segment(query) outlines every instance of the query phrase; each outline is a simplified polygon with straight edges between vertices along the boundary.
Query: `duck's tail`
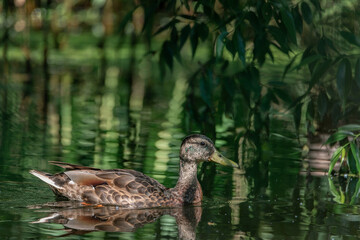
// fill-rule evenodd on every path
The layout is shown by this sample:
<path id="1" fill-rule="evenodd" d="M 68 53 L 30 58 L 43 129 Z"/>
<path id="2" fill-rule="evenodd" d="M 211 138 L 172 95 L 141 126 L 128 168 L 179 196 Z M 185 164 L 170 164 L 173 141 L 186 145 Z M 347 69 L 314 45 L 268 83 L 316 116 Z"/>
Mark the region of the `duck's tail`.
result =
<path id="1" fill-rule="evenodd" d="M 62 187 L 57 184 L 56 183 L 56 182 L 52 180 L 52 175 L 47 173 L 36 170 L 30 170 L 29 173 L 37 177 L 43 181 L 56 189 L 62 189 Z"/>

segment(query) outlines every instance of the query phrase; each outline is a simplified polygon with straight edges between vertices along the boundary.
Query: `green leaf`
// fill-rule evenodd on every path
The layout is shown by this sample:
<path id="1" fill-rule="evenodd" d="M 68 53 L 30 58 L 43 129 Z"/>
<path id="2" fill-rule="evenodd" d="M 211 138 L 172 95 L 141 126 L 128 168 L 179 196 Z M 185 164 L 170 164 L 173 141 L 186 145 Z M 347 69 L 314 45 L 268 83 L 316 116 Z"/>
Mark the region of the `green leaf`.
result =
<path id="1" fill-rule="evenodd" d="M 294 19 L 296 30 L 299 34 L 302 34 L 303 30 L 303 20 L 300 14 L 298 4 L 296 7 L 292 9 L 292 12 Z"/>
<path id="2" fill-rule="evenodd" d="M 349 125 L 345 125 L 338 128 L 339 130 L 344 131 L 352 131 L 350 132 L 356 131 L 360 131 L 360 125 L 356 124 L 347 124 Z"/>
<path id="3" fill-rule="evenodd" d="M 352 195 L 351 200 L 349 204 L 352 205 L 355 203 L 358 198 L 358 196 L 360 188 L 360 180 L 358 177 L 356 186 L 353 196 Z"/>
<path id="4" fill-rule="evenodd" d="M 360 88 L 360 59 L 359 57 L 355 65 L 355 75 L 354 80 L 359 88 Z"/>
<path id="5" fill-rule="evenodd" d="M 342 195 L 337 189 L 335 185 L 330 177 L 328 177 L 328 179 L 329 187 L 330 191 L 335 198 L 334 199 L 335 202 L 342 203 L 341 198 L 342 200 Z M 330 175 L 330 172 L 329 173 Z"/>
<path id="6" fill-rule="evenodd" d="M 238 54 L 239 58 L 242 62 L 244 66 L 246 65 L 245 54 L 245 43 L 239 31 L 235 31 L 233 38 L 233 40 L 235 44 Z"/>
<path id="7" fill-rule="evenodd" d="M 198 44 L 198 37 L 197 24 L 195 24 L 191 30 L 190 35 L 190 39 L 192 50 L 192 57 L 194 57 L 194 55 L 195 55 Z"/>
<path id="8" fill-rule="evenodd" d="M 286 40 L 286 36 L 284 34 L 281 30 L 280 28 L 273 26 L 268 26 L 268 30 L 271 35 L 272 35 L 279 45 L 280 50 L 287 54 L 289 52 L 289 48 Z"/>
<path id="9" fill-rule="evenodd" d="M 282 78 L 284 79 L 287 73 L 291 68 L 293 64 L 298 56 L 299 55 L 295 55 L 285 67 L 283 74 L 282 73 Z"/>
<path id="10" fill-rule="evenodd" d="M 328 60 L 325 60 L 325 61 L 318 63 L 315 68 L 312 74 L 310 83 L 309 88 L 310 89 L 317 83 L 328 70 L 332 65 L 332 61 Z"/>
<path id="11" fill-rule="evenodd" d="M 154 34 L 155 35 L 156 35 L 166 30 L 171 27 L 174 27 L 176 23 L 180 22 L 178 21 L 180 20 L 174 19 L 170 21 L 166 24 L 160 27 Z"/>
<path id="12" fill-rule="evenodd" d="M 163 44 L 162 49 L 160 55 L 160 60 L 161 62 L 165 62 L 168 66 L 171 71 L 173 67 L 173 52 L 172 48 L 171 43 L 170 41 L 165 41 Z"/>
<path id="13" fill-rule="evenodd" d="M 295 44 L 297 44 L 297 42 L 295 26 L 294 20 L 290 12 L 283 8 L 280 10 L 281 18 L 285 26 L 289 37 L 291 41 Z"/>
<path id="14" fill-rule="evenodd" d="M 313 18 L 312 14 L 311 9 L 307 3 L 306 2 L 302 2 L 301 6 L 301 10 L 303 17 L 307 24 L 311 24 L 312 22 L 312 18 Z"/>
<path id="15" fill-rule="evenodd" d="M 215 55 L 217 59 L 221 58 L 222 56 L 223 51 L 224 47 L 224 40 L 228 34 L 228 32 L 226 31 L 224 31 L 220 33 L 217 38 L 215 44 Z"/>
<path id="16" fill-rule="evenodd" d="M 267 23 L 271 20 L 272 14 L 272 7 L 270 3 L 266 2 L 267 3 L 264 3 L 261 9 L 262 15 L 265 20 L 266 24 Z"/>
<path id="17" fill-rule="evenodd" d="M 187 39 L 188 38 L 191 31 L 191 29 L 190 25 L 186 25 L 186 26 L 182 28 L 180 35 L 180 39 L 179 48 L 181 50 L 185 43 Z"/>
<path id="18" fill-rule="evenodd" d="M 322 57 L 321 55 L 311 55 L 307 57 L 301 59 L 300 63 L 296 66 L 295 65 L 294 69 L 300 69 L 302 66 L 307 65 L 308 65 L 317 61 L 323 58 Z"/>
<path id="19" fill-rule="evenodd" d="M 184 14 L 181 14 L 177 16 L 190 20 L 195 21 L 197 19 L 196 16 Z"/>
<path id="20" fill-rule="evenodd" d="M 355 162 L 357 172 L 356 173 L 356 174 L 360 174 L 360 164 L 359 160 L 360 162 L 359 155 L 359 150 L 358 146 L 353 142 L 355 141 L 350 142 L 350 144 L 351 152 Z"/>
<path id="21" fill-rule="evenodd" d="M 320 1 L 318 0 L 310 0 L 310 1 L 315 7 L 318 11 L 322 11 L 321 4 L 320 6 Z"/>
<path id="22" fill-rule="evenodd" d="M 360 47 L 360 37 L 353 34 L 353 33 L 346 31 L 341 31 L 340 33 L 342 37 L 350 43 L 355 45 L 359 47 Z"/>
<path id="23" fill-rule="evenodd" d="M 133 16 L 133 12 L 138 8 L 136 6 L 135 8 L 127 13 L 122 20 L 119 25 L 119 31 L 122 32 L 123 32 L 128 22 L 130 22 L 130 20 L 131 20 Z"/>
<path id="24" fill-rule="evenodd" d="M 199 36 L 202 41 L 205 41 L 207 38 L 209 33 L 209 29 L 207 25 L 204 23 L 202 23 L 198 25 L 197 28 L 198 33 L 199 31 Z"/>
<path id="25" fill-rule="evenodd" d="M 330 144 L 340 141 L 344 139 L 348 136 L 349 136 L 349 132 L 341 131 L 339 131 L 331 135 L 325 143 L 326 144 Z"/>
<path id="26" fill-rule="evenodd" d="M 340 147 L 337 149 L 336 150 L 333 154 L 330 161 L 330 165 L 329 167 L 328 174 L 330 175 L 333 170 L 334 167 L 340 156 L 340 155 L 342 152 L 344 148 L 343 146 L 341 147 Z"/>

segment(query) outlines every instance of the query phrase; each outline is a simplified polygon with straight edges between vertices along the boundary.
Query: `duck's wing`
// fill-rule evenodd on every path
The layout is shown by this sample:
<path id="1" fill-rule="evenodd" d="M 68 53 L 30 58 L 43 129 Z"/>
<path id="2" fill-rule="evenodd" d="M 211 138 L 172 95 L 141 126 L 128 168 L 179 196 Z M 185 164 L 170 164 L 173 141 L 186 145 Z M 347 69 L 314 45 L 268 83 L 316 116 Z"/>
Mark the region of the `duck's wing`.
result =
<path id="1" fill-rule="evenodd" d="M 60 162 L 52 161 L 52 164 L 65 168 L 67 171 L 53 175 L 34 170 L 31 170 L 30 173 L 36 176 L 51 186 L 53 191 L 59 196 L 63 196 L 71 200 L 78 200 L 96 204 L 113 204 L 128 208 L 155 207 L 163 205 L 167 201 L 169 201 L 167 194 L 167 188 L 155 180 L 138 171 L 125 169 L 103 170 Z"/>
<path id="2" fill-rule="evenodd" d="M 129 208 L 154 207 L 163 205 L 165 200 L 165 193 L 167 188 L 154 179 L 151 178 L 140 172 L 134 170 L 120 169 L 114 170 L 102 170 L 98 171 L 92 170 L 73 170 L 64 172 L 75 184 L 82 186 L 92 186 L 92 190 L 87 190 L 82 193 L 82 199 L 87 202 L 93 203 L 114 204 Z"/>

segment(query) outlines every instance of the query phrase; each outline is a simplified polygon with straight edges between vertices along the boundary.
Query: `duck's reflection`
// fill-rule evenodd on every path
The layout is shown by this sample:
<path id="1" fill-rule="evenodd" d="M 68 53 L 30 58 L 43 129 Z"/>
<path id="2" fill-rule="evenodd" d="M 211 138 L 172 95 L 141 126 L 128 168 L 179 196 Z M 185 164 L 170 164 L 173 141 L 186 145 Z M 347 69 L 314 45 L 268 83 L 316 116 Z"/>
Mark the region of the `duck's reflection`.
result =
<path id="1" fill-rule="evenodd" d="M 51 212 L 48 216 L 40 219 L 32 223 L 53 223 L 62 224 L 67 232 L 65 235 L 78 234 L 82 234 L 95 231 L 118 232 L 132 232 L 139 228 L 140 228 L 147 224 L 155 221 L 160 217 L 164 215 L 169 215 L 175 217 L 178 228 L 178 237 L 181 239 L 196 239 L 196 228 L 201 218 L 202 212 L 202 208 L 199 206 L 192 206 L 180 208 L 165 208 L 143 209 L 122 209 L 116 206 L 82 206 L 80 203 L 68 201 L 51 203 L 29 207 L 37 210 Z"/>

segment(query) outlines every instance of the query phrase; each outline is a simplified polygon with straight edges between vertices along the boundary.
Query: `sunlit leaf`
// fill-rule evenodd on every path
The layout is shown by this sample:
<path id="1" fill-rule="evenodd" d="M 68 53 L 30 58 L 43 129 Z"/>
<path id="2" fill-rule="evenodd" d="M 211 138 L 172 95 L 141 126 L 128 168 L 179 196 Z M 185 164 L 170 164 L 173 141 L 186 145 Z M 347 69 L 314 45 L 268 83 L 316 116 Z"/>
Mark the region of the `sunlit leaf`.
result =
<path id="1" fill-rule="evenodd" d="M 355 75 L 354 80 L 359 88 L 360 88 L 360 58 L 358 58 L 357 62 L 356 60 L 355 69 Z"/>
<path id="2" fill-rule="evenodd" d="M 311 9 L 307 3 L 306 2 L 302 2 L 301 5 L 301 10 L 303 17 L 307 24 L 311 24 L 312 22 L 312 17 L 313 19 Z"/>
<path id="3" fill-rule="evenodd" d="M 359 155 L 359 149 L 358 147 L 354 142 L 353 140 L 351 143 L 350 141 L 350 147 L 353 159 L 354 159 L 356 167 L 356 174 L 360 174 L 360 164 L 359 160 L 360 162 Z"/>
<path id="4" fill-rule="evenodd" d="M 288 34 L 289 37 L 291 41 L 295 44 L 297 44 L 297 42 L 295 26 L 294 20 L 290 12 L 283 8 L 280 10 L 281 18 L 287 30 Z"/>
<path id="5" fill-rule="evenodd" d="M 360 125 L 356 124 L 347 124 L 349 125 L 345 125 L 338 128 L 339 130 L 344 131 L 360 131 Z"/>
<path id="6" fill-rule="evenodd" d="M 340 33 L 342 37 L 350 43 L 355 45 L 359 47 L 360 47 L 360 37 L 355 35 L 355 34 L 352 33 L 347 31 L 341 31 Z"/>
<path id="7" fill-rule="evenodd" d="M 330 165 L 329 167 L 328 174 L 330 175 L 333 170 L 333 169 L 339 158 L 341 153 L 344 148 L 345 147 L 339 147 L 333 154 L 330 161 Z"/>
<path id="8" fill-rule="evenodd" d="M 359 179 L 358 177 L 356 186 L 353 196 L 351 198 L 350 205 L 355 204 L 355 203 L 358 198 L 358 197 L 360 190 L 360 177 Z"/>
<path id="9" fill-rule="evenodd" d="M 356 160 L 351 149 L 348 150 L 347 159 L 347 164 L 349 168 L 351 173 L 356 174 L 358 173 Z"/>
<path id="10" fill-rule="evenodd" d="M 344 139 L 349 136 L 353 136 L 354 135 L 350 132 L 343 131 L 339 131 L 331 135 L 325 143 L 326 144 L 330 144 L 335 143 Z"/>
<path id="11" fill-rule="evenodd" d="M 341 201 L 341 194 L 338 190 L 330 177 L 328 177 L 328 179 L 329 187 L 330 191 L 334 197 L 334 201 L 339 203 L 343 203 Z"/>

